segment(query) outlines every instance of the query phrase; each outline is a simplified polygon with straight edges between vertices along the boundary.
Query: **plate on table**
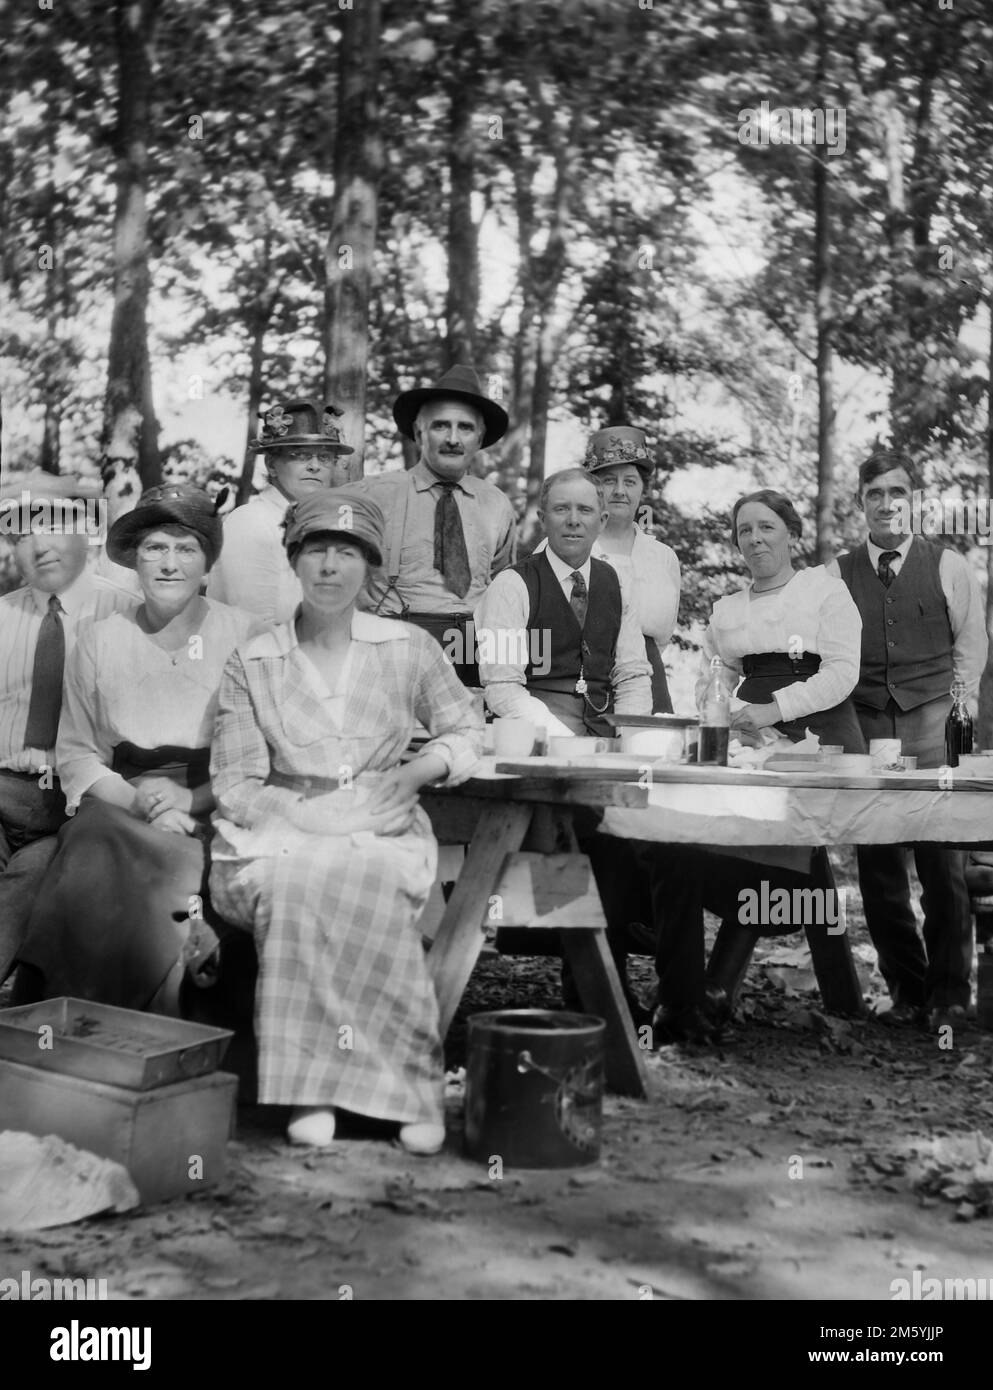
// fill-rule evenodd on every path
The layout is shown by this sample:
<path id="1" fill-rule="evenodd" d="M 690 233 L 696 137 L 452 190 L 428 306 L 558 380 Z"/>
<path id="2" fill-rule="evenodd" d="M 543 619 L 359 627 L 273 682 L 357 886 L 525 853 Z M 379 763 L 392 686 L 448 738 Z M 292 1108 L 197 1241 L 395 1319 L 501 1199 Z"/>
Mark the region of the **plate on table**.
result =
<path id="1" fill-rule="evenodd" d="M 757 766 L 757 771 L 797 773 L 808 773 L 827 770 L 817 755 L 783 755 L 770 758 L 762 764 Z"/>

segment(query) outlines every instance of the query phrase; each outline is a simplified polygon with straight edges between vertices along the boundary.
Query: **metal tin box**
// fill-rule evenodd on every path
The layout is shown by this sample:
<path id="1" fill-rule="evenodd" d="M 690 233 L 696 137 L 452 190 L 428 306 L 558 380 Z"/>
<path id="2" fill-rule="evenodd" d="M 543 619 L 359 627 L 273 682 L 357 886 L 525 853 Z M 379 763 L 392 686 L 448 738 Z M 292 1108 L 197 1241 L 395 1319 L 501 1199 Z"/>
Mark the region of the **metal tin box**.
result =
<path id="1" fill-rule="evenodd" d="M 208 1074 L 219 1067 L 233 1032 L 185 1021 L 61 996 L 31 1005 L 0 1010 L 0 1057 L 39 1069 L 141 1091 Z"/>
<path id="2" fill-rule="evenodd" d="M 72 1144 L 118 1162 L 127 1169 L 145 1204 L 199 1191 L 218 1183 L 225 1174 L 227 1141 L 231 1132 L 238 1078 L 222 1072 L 141 1092 L 5 1061 L 0 1061 L 0 1114 L 4 1128 L 38 1135 L 55 1134 Z"/>

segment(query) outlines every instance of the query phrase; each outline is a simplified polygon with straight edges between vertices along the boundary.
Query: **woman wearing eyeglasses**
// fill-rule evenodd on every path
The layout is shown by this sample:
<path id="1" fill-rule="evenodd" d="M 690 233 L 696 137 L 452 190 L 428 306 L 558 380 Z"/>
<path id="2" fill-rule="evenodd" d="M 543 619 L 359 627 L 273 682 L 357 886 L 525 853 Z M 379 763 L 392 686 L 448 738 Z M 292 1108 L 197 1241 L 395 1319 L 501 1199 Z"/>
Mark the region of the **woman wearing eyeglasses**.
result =
<path id="1" fill-rule="evenodd" d="M 18 1002 L 64 994 L 137 1009 L 177 1013 L 182 951 L 192 924 L 202 920 L 208 819 L 213 806 L 209 777 L 209 750 L 222 671 L 234 647 L 263 626 L 248 614 L 201 596 L 202 581 L 222 548 L 221 523 L 207 494 L 186 484 L 154 488 L 110 528 L 106 547 L 111 560 L 135 570 L 144 600 L 139 606 L 83 628 L 66 664 L 65 691 L 56 754 L 69 817 L 30 918 L 15 993 Z"/>
<path id="2" fill-rule="evenodd" d="M 207 596 L 254 614 L 266 622 L 290 621 L 303 597 L 300 582 L 285 558 L 282 529 L 287 507 L 323 489 L 347 483 L 350 474 L 344 457 L 355 452 L 344 441 L 334 419 L 342 413 L 331 406 L 308 400 L 286 402 L 263 413 L 259 440 L 250 447 L 265 455 L 268 484 L 244 505 L 235 508 L 224 520 L 224 551 L 208 580 Z"/>

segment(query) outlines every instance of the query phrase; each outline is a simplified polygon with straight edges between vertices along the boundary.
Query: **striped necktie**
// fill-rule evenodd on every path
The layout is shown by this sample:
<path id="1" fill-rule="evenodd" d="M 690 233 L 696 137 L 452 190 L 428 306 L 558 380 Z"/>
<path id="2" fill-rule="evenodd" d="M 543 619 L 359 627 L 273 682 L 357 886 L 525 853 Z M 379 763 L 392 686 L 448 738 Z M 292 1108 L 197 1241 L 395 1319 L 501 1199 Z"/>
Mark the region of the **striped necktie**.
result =
<path id="1" fill-rule="evenodd" d="M 588 608 L 588 589 L 580 570 L 575 570 L 571 575 L 573 585 L 570 603 L 581 629 L 584 627 Z"/>
<path id="2" fill-rule="evenodd" d="M 56 741 L 62 702 L 65 655 L 65 635 L 61 615 L 62 609 L 58 596 L 52 593 L 48 600 L 48 610 L 42 620 L 35 652 L 30 699 L 24 742 L 26 748 L 45 750 L 53 748 Z"/>

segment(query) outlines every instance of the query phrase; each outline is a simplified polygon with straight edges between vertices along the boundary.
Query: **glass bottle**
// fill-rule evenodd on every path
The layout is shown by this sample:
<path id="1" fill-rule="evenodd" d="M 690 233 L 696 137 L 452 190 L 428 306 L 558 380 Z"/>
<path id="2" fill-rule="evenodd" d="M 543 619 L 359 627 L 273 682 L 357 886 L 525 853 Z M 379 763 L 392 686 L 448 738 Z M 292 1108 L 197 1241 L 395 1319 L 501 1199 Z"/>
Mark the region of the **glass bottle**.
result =
<path id="1" fill-rule="evenodd" d="M 959 763 L 959 756 L 972 754 L 974 733 L 972 717 L 966 705 L 966 683 L 956 677 L 951 689 L 953 703 L 946 720 L 945 729 L 945 760 L 948 767 L 956 767 Z"/>
<path id="2" fill-rule="evenodd" d="M 726 766 L 729 734 L 731 691 L 726 678 L 720 656 L 715 655 L 710 661 L 710 674 L 702 702 L 699 727 L 698 761 L 702 764 Z"/>

